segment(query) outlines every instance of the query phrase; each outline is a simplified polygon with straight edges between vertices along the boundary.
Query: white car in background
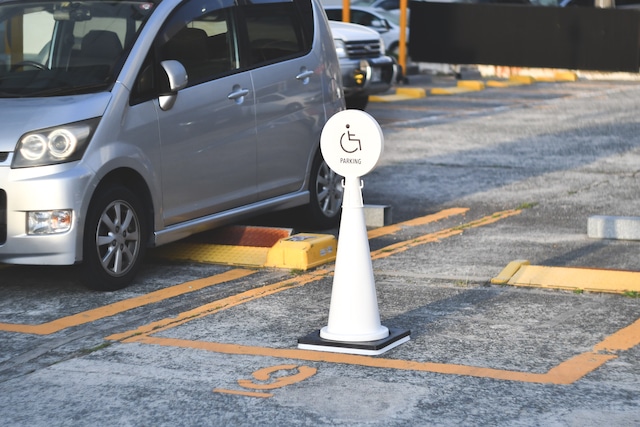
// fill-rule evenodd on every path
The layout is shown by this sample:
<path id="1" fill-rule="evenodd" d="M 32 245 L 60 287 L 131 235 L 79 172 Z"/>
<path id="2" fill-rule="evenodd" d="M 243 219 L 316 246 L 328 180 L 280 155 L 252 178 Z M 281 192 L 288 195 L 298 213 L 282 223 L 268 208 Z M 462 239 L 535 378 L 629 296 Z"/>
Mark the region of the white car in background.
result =
<path id="1" fill-rule="evenodd" d="M 365 6 L 374 8 L 381 9 L 397 14 L 400 8 L 400 0 L 355 0 L 350 4 L 353 6 Z"/>
<path id="2" fill-rule="evenodd" d="M 368 27 L 378 32 L 386 47 L 386 53 L 397 58 L 399 50 L 399 45 L 401 30 L 399 22 L 399 15 L 380 9 L 364 6 L 358 6 L 352 5 L 350 8 L 350 22 Z M 343 10 L 341 6 L 323 6 L 328 18 L 333 21 L 342 21 L 342 16 Z M 409 30 L 407 26 L 406 30 L 406 43 L 409 39 Z"/>
<path id="3" fill-rule="evenodd" d="M 384 42 L 376 31 L 361 25 L 330 20 L 329 22 L 335 45 L 342 77 L 342 84 L 347 108 L 364 110 L 368 103 L 369 95 L 385 92 L 391 88 L 398 76 L 399 68 L 395 59 L 385 54 Z"/>

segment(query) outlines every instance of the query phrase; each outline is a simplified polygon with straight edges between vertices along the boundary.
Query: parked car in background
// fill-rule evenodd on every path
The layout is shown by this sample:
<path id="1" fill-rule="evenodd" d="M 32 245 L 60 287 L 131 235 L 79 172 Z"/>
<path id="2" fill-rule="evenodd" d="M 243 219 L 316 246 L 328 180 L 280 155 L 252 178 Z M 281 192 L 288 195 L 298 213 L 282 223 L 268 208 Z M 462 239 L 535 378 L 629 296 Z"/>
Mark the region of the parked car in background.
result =
<path id="1" fill-rule="evenodd" d="M 344 108 L 339 65 L 324 11 L 317 0 L 264 0 L 257 2 L 226 0 L 103 0 L 99 1 L 13 0 L 0 2 L 0 262 L 18 264 L 69 265 L 79 263 L 84 284 L 96 290 L 116 290 L 132 282 L 148 246 L 161 245 L 253 215 L 304 205 L 309 219 L 326 228 L 338 224 L 342 199 L 341 178 L 328 169 L 319 149 L 320 132 L 330 116 Z"/>
<path id="2" fill-rule="evenodd" d="M 350 6 L 350 22 L 368 27 L 378 32 L 385 43 L 386 50 L 386 54 L 398 57 L 400 34 L 400 26 L 398 16 L 381 9 L 377 9 L 369 7 L 355 6 Z M 342 6 L 325 6 L 325 10 L 329 19 L 336 21 L 342 21 L 343 11 Z M 409 29 L 405 28 L 406 41 L 408 44 L 409 36 Z"/>
<path id="3" fill-rule="evenodd" d="M 369 96 L 389 90 L 396 79 L 398 68 L 396 61 L 392 58 L 385 55 L 384 43 L 377 32 L 361 25 L 334 21 L 329 21 L 334 40 L 342 76 L 343 87 L 347 108 L 359 109 L 364 110 L 368 103 Z"/>
<path id="4" fill-rule="evenodd" d="M 354 0 L 351 2 L 351 6 L 361 6 L 370 7 L 374 8 L 381 9 L 394 13 L 398 13 L 400 6 L 400 0 Z"/>

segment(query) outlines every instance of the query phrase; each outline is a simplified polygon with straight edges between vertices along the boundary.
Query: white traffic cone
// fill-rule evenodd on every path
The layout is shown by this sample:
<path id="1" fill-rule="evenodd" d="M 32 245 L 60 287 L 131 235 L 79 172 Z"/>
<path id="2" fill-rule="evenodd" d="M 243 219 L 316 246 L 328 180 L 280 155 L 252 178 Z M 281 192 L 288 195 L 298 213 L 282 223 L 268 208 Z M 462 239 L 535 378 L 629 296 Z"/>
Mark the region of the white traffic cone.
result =
<path id="1" fill-rule="evenodd" d="M 389 329 L 380 323 L 377 299 L 365 219 L 360 177 L 345 177 L 345 189 L 338 243 L 328 325 L 320 330 L 320 337 L 327 340 L 353 342 L 374 341 L 389 337 Z"/>
<path id="2" fill-rule="evenodd" d="M 329 167 L 337 173 L 345 177 L 345 187 L 328 324 L 320 330 L 298 339 L 298 348 L 302 349 L 366 355 L 379 355 L 409 340 L 411 331 L 382 326 L 380 320 L 361 190 L 361 178 L 375 167 L 383 150 L 383 135 L 380 127 L 373 117 L 361 110 L 344 110 L 330 118 L 323 129 L 320 143 L 323 156 Z"/>

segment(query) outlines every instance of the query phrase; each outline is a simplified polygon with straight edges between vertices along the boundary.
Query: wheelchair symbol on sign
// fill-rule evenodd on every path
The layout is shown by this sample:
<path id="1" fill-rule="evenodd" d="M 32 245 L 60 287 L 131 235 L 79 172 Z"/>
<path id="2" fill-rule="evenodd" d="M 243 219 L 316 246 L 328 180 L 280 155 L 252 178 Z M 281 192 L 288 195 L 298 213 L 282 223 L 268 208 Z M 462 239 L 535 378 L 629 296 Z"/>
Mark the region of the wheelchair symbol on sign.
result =
<path id="1" fill-rule="evenodd" d="M 359 150 L 362 150 L 361 143 L 360 139 L 356 139 L 354 133 L 349 132 L 350 125 L 348 123 L 346 126 L 347 132 L 343 133 L 340 139 L 340 145 L 343 151 L 347 153 L 353 153 Z M 343 141 L 345 134 L 348 138 L 347 141 Z M 346 142 L 347 148 L 344 147 Z M 348 148 L 353 148 L 354 149 L 349 150 Z"/>

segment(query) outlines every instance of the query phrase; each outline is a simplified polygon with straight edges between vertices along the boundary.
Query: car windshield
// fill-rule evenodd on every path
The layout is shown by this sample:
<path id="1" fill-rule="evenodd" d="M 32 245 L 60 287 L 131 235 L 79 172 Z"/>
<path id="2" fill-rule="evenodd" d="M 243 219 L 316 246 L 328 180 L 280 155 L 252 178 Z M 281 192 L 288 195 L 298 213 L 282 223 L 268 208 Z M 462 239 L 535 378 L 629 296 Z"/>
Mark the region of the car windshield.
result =
<path id="1" fill-rule="evenodd" d="M 361 6 L 371 6 L 377 1 L 375 0 L 355 0 L 351 2 L 352 5 Z"/>
<path id="2" fill-rule="evenodd" d="M 126 53 L 130 48 L 143 24 L 154 8 L 155 3 L 148 1 L 21 1 L 0 2 L 0 98 L 53 96 L 104 91 L 110 88 L 123 64 Z"/>
<path id="3" fill-rule="evenodd" d="M 380 9 L 389 10 L 396 10 L 400 8 L 399 0 L 352 0 L 351 5 L 356 6 L 368 6 Z"/>
<path id="4" fill-rule="evenodd" d="M 375 12 L 389 22 L 396 25 L 397 26 L 399 26 L 399 15 L 385 11 L 386 10 L 379 10 Z"/>

